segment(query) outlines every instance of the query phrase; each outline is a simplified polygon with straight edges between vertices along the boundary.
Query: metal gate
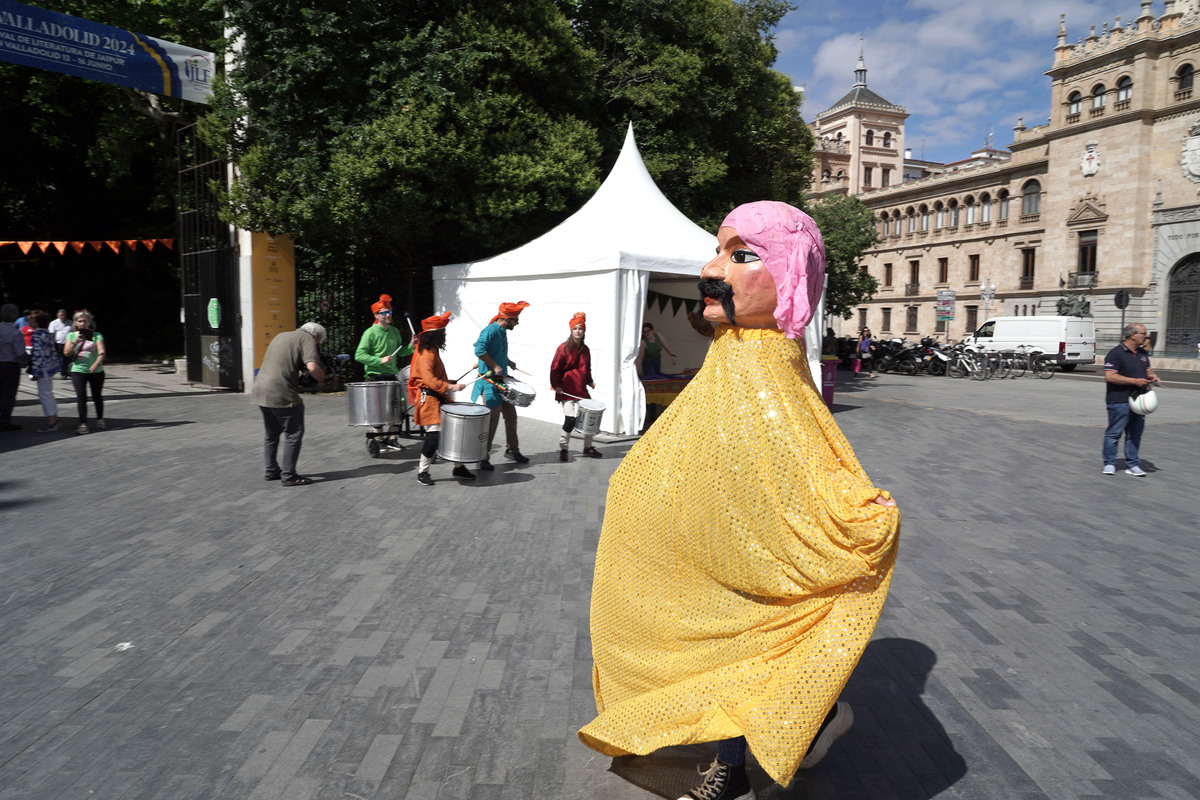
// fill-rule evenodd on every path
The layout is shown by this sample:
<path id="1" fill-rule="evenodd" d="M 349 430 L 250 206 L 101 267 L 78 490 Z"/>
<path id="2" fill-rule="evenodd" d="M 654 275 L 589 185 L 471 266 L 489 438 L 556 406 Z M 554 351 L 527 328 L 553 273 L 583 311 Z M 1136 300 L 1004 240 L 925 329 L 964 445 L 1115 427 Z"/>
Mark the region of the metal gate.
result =
<path id="1" fill-rule="evenodd" d="M 1198 355 L 1197 346 L 1200 342 L 1200 256 L 1193 255 L 1173 270 L 1168 280 L 1168 306 L 1166 340 L 1166 356 L 1189 357 Z"/>
<path id="2" fill-rule="evenodd" d="M 237 257 L 233 228 L 219 219 L 217 198 L 212 185 L 227 187 L 227 164 L 200 140 L 195 124 L 181 128 L 177 136 L 179 172 L 180 238 L 179 243 L 188 381 L 241 390 L 241 355 L 238 319 L 239 307 Z"/>

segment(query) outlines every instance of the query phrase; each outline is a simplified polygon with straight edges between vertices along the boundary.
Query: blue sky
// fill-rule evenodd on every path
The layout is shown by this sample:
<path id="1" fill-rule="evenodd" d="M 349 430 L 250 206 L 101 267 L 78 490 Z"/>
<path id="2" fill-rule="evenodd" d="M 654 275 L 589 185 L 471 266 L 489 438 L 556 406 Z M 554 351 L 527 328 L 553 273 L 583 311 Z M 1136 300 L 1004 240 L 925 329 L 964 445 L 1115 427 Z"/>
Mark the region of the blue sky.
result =
<path id="1" fill-rule="evenodd" d="M 1007 147 L 1019 116 L 1028 127 L 1045 124 L 1050 111 L 1050 78 L 1042 74 L 1052 66 L 1060 13 L 1066 13 L 1067 42 L 1074 43 L 1107 22 L 1110 28 L 1118 15 L 1126 26 L 1140 14 L 1140 0 L 906 0 L 882 3 L 853 0 L 826 2 L 793 0 L 799 7 L 784 18 L 775 31 L 779 57 L 774 67 L 805 88 L 802 116 L 810 122 L 852 88 L 862 34 L 869 87 L 890 102 L 907 108 L 906 144 L 918 158 L 946 162 L 962 159 L 983 145 L 988 131 L 994 131 L 993 146 Z M 1151 10 L 1157 17 L 1163 13 L 1163 0 L 1155 0 Z"/>

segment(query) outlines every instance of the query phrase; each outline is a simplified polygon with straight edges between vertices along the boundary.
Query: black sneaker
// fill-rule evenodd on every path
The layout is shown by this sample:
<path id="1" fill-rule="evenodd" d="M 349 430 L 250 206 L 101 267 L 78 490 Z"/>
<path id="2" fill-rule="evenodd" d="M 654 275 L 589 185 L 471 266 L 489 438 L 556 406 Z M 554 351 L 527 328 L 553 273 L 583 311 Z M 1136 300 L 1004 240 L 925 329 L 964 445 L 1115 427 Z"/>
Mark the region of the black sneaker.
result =
<path id="1" fill-rule="evenodd" d="M 701 774 L 705 777 L 703 783 L 681 796 L 678 800 L 754 800 L 755 794 L 747 778 L 744 765 L 727 765 L 715 759 L 709 769 Z"/>
<path id="2" fill-rule="evenodd" d="M 463 465 L 459 465 L 454 468 L 452 472 L 453 477 L 469 481 L 477 479 L 476 478 L 475 474 L 470 471 Z"/>
<path id="3" fill-rule="evenodd" d="M 850 704 L 838 701 L 834 707 L 811 744 L 807 753 L 799 765 L 799 769 L 808 769 L 815 766 L 822 760 L 835 740 L 848 731 L 853 723 L 853 715 Z"/>
<path id="4" fill-rule="evenodd" d="M 434 483 L 431 477 L 427 471 L 423 471 L 418 474 L 417 479 L 420 484 L 424 486 L 433 486 Z"/>
<path id="5" fill-rule="evenodd" d="M 528 463 L 530 459 L 522 454 L 521 454 L 519 450 L 511 449 L 506 449 L 505 453 L 505 457 L 522 464 Z"/>
<path id="6" fill-rule="evenodd" d="M 484 471 L 493 471 L 494 467 L 489 460 L 486 458 L 479 462 L 478 469 Z"/>
<path id="7" fill-rule="evenodd" d="M 560 449 L 559 454 L 559 458 L 560 462 L 568 462 L 568 451 L 565 449 Z"/>

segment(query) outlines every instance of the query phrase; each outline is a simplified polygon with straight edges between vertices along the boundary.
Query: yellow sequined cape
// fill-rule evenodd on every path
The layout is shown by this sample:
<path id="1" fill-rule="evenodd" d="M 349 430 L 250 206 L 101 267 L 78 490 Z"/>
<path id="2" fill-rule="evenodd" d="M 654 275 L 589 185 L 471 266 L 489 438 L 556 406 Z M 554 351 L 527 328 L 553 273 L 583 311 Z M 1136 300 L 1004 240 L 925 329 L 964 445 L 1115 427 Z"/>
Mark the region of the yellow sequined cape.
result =
<path id="1" fill-rule="evenodd" d="M 879 495 L 818 395 L 799 345 L 779 331 L 719 327 L 703 368 L 664 414 L 631 450 L 611 479 L 596 562 L 591 611 L 597 717 L 578 733 L 585 744 L 607 755 L 647 754 L 663 747 L 745 736 L 756 759 L 773 779 L 785 785 L 792 778 L 820 724 L 842 690 L 876 626 L 890 582 L 899 532 L 899 511 L 872 502 Z"/>

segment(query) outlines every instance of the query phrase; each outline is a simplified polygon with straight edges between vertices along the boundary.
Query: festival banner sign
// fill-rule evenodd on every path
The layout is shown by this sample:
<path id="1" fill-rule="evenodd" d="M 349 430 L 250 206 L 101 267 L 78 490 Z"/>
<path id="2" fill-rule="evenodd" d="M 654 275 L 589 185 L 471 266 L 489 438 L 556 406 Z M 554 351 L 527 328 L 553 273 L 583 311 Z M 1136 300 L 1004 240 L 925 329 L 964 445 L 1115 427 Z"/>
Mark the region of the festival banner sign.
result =
<path id="1" fill-rule="evenodd" d="M 0 0 L 0 60 L 137 89 L 150 93 L 208 104 L 214 70 L 214 54 L 166 41 L 9 0 Z"/>

